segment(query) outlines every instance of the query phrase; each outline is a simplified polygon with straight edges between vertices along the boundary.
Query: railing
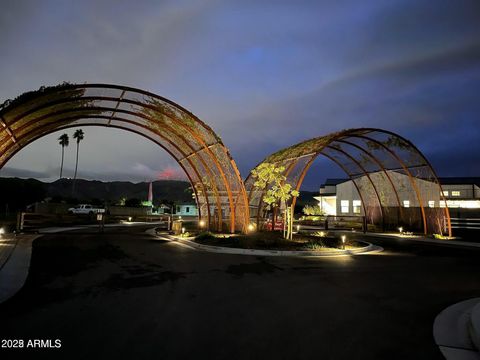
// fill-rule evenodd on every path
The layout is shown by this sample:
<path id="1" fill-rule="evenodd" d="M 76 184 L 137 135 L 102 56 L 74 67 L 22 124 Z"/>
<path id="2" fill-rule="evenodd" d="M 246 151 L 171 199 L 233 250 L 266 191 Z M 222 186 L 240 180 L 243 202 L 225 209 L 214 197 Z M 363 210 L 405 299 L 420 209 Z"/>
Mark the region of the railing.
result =
<path id="1" fill-rule="evenodd" d="M 480 218 L 451 218 L 451 225 L 452 229 L 463 229 L 476 230 L 480 230 Z"/>
<path id="2" fill-rule="evenodd" d="M 117 223 L 121 221 L 130 221 L 153 222 L 164 221 L 170 227 L 170 215 L 152 215 L 124 216 L 101 214 L 53 214 L 31 213 L 22 212 L 18 214 L 17 221 L 17 231 L 34 231 L 42 228 L 56 226 L 88 225 L 97 224 L 101 226 L 106 223 Z"/>
<path id="3" fill-rule="evenodd" d="M 373 230 L 371 228 L 372 224 L 367 224 L 366 217 L 364 216 L 333 216 L 330 215 L 326 216 L 312 216 L 313 220 L 306 219 L 297 221 L 300 225 L 321 227 L 326 230 L 331 229 L 345 229 L 352 230 L 350 229 L 360 230 L 364 232 Z"/>

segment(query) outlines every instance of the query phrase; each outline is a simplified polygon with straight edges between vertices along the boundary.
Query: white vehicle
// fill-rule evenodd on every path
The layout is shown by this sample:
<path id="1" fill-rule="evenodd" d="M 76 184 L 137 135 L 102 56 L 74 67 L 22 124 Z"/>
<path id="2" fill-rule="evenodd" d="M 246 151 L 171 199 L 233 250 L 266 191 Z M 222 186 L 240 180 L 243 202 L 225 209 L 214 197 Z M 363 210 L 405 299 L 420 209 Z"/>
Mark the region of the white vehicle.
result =
<path id="1" fill-rule="evenodd" d="M 94 207 L 94 206 L 87 204 L 81 204 L 67 210 L 69 214 L 87 214 L 91 215 L 94 214 L 103 213 L 106 211 L 102 208 Z"/>

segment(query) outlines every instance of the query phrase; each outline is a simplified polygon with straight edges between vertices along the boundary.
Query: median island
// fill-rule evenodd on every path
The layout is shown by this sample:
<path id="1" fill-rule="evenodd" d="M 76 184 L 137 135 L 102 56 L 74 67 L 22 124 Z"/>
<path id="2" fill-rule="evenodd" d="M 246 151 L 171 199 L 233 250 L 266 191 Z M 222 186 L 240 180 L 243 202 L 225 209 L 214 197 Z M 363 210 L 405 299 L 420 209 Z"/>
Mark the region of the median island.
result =
<path id="1" fill-rule="evenodd" d="M 212 246 L 246 249 L 273 250 L 288 251 L 326 251 L 331 252 L 337 250 L 340 252 L 344 250 L 356 250 L 368 246 L 367 242 L 345 238 L 345 242 L 343 241 L 342 236 L 337 233 L 329 232 L 301 232 L 294 234 L 292 240 L 283 239 L 283 233 L 276 231 L 263 231 L 261 232 L 255 232 L 247 234 L 219 234 L 208 232 L 203 232 L 196 235 L 193 239 L 196 243 Z M 193 234 L 186 234 L 190 238 Z"/>

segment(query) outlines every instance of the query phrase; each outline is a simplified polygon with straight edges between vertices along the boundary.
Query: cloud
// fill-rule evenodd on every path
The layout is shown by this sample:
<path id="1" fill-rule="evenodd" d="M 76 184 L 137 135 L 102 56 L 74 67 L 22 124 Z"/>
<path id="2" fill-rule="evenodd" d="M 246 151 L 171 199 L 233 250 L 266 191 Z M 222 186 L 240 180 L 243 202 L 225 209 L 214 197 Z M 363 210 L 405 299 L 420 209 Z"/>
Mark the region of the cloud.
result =
<path id="1" fill-rule="evenodd" d="M 28 178 L 45 179 L 50 178 L 50 173 L 46 171 L 44 172 L 38 171 L 34 171 L 27 169 L 15 168 L 9 167 L 5 166 L 7 167 L 2 168 L 0 173 L 2 177 L 11 177 Z"/>
<path id="2" fill-rule="evenodd" d="M 369 126 L 398 131 L 413 141 L 433 159 L 448 158 L 447 152 L 467 154 L 471 149 L 477 151 L 478 131 L 472 123 L 478 122 L 480 82 L 480 3 L 476 0 L 437 0 L 433 6 L 430 0 L 309 1 L 276 1 L 248 0 L 240 2 L 214 1 L 193 2 L 189 1 L 90 1 L 74 2 L 10 0 L 1 5 L 0 26 L 2 48 L 7 49 L 0 59 L 0 99 L 13 98 L 22 92 L 65 81 L 118 83 L 146 89 L 175 101 L 196 114 L 216 131 L 230 149 L 244 176 L 258 162 L 272 152 L 305 139 L 345 128 Z M 161 176 L 179 176 L 181 171 L 170 158 L 140 144 L 130 133 L 110 133 L 90 134 L 91 143 L 81 151 L 81 175 L 144 180 Z M 14 158 L 10 165 L 15 168 L 50 169 L 53 177 L 57 159 L 49 159 L 46 151 L 31 154 L 20 162 Z M 458 175 L 478 175 L 470 165 L 478 162 L 466 156 Z M 439 173 L 451 171 L 447 161 L 436 161 Z M 329 173 L 327 169 L 316 174 L 317 180 Z M 66 163 L 71 167 L 71 156 Z"/>

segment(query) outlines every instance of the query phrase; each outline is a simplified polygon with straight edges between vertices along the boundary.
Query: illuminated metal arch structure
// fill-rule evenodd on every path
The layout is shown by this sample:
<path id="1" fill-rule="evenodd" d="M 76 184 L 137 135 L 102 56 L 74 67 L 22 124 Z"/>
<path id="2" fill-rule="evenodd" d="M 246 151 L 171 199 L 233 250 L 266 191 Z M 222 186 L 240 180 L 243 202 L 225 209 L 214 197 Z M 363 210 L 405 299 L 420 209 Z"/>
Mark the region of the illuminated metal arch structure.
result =
<path id="1" fill-rule="evenodd" d="M 44 87 L 36 91 L 28 92 L 11 101 L 7 101 L 0 109 L 0 169 L 21 149 L 35 140 L 58 130 L 80 126 L 101 126 L 126 130 L 140 135 L 156 143 L 164 149 L 175 159 L 185 172 L 192 186 L 199 210 L 199 219 L 204 220 L 209 229 L 220 231 L 246 231 L 249 219 L 249 207 L 244 185 L 238 169 L 229 152 L 215 132 L 197 117 L 182 107 L 167 99 L 145 91 L 129 87 L 104 84 L 86 84 L 80 85 L 63 84 L 53 87 Z"/>
<path id="2" fill-rule="evenodd" d="M 360 128 L 346 130 L 311 139 L 281 150 L 267 157 L 262 163 L 272 163 L 285 168 L 284 175 L 293 188 L 299 190 L 309 168 L 318 155 L 322 155 L 337 164 L 353 182 L 361 202 L 361 211 L 369 223 L 373 224 L 384 230 L 395 229 L 399 226 L 403 226 L 410 231 L 416 231 L 428 234 L 438 233 L 451 235 L 451 227 L 449 214 L 441 186 L 435 173 L 427 159 L 411 142 L 400 136 L 391 132 L 378 129 Z M 264 192 L 254 187 L 255 180 L 250 174 L 244 183 L 249 197 L 250 210 L 253 220 L 260 224 L 267 214 L 263 201 Z M 293 207 L 297 198 L 292 199 Z"/>

